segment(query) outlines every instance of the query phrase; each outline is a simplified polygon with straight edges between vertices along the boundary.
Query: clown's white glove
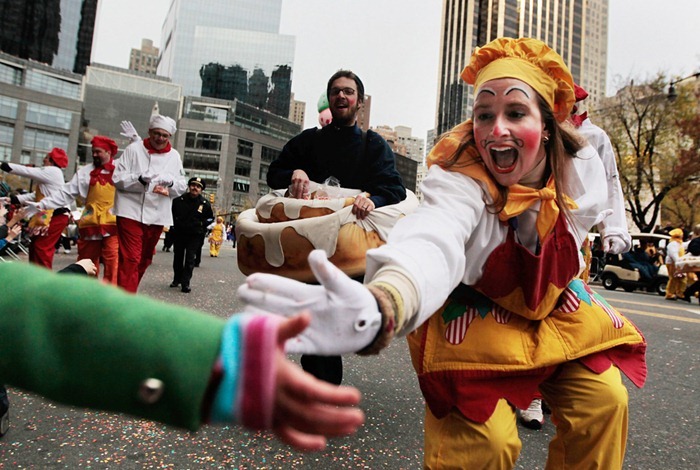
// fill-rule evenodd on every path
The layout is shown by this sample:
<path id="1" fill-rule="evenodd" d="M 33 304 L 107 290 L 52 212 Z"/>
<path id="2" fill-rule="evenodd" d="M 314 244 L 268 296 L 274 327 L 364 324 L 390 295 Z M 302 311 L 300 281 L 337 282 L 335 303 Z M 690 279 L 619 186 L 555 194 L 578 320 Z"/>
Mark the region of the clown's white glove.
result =
<path id="1" fill-rule="evenodd" d="M 122 130 L 121 135 L 128 139 L 132 143 L 141 140 L 141 139 L 132 123 L 129 121 L 122 121 L 120 125 Z"/>
<path id="2" fill-rule="evenodd" d="M 295 338 L 288 340 L 286 344 L 286 352 L 293 353 L 324 355 L 337 355 L 357 352 L 369 345 L 375 338 L 382 324 L 382 316 L 378 308 L 375 298 L 366 287 L 350 278 L 328 261 L 323 250 L 315 250 L 310 253 L 308 260 L 313 273 L 321 285 L 312 285 L 270 274 L 254 274 L 248 277 L 246 281 L 238 290 L 239 297 L 249 305 L 246 311 L 257 311 L 261 310 L 289 317 L 303 310 L 311 311 L 312 318 L 311 324 L 305 331 Z"/>
<path id="3" fill-rule="evenodd" d="M 629 251 L 629 247 L 623 238 L 617 235 L 608 235 L 603 238 L 603 248 L 604 252 L 611 254 L 619 254 L 624 252 Z"/>

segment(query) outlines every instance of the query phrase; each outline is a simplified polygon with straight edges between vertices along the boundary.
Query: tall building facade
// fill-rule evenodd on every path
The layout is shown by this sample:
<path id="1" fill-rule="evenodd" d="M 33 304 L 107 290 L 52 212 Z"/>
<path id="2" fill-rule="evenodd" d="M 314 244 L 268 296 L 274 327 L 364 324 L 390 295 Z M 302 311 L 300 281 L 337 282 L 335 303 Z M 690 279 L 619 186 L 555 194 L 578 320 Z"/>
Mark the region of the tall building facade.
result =
<path id="1" fill-rule="evenodd" d="M 65 149 L 69 156 L 69 165 L 65 172 L 68 179 L 76 169 L 76 150 L 78 145 L 82 106 L 81 92 L 82 76 L 68 71 L 59 70 L 37 62 L 22 59 L 8 54 L 0 53 L 0 160 L 27 165 L 41 166 L 43 157 L 54 147 Z"/>
<path id="2" fill-rule="evenodd" d="M 183 157 L 183 164 L 187 177 L 197 176 L 206 181 L 207 193 L 214 195 L 214 205 L 218 214 L 234 216 L 244 210 L 255 206 L 258 198 L 268 193 L 270 188 L 266 185 L 266 176 L 270 163 L 276 159 L 285 143 L 301 131 L 302 126 L 284 118 L 242 102 L 203 97 L 185 97 L 178 131 L 175 135 L 173 144 Z"/>
<path id="3" fill-rule="evenodd" d="M 25 59 L 30 59 L 50 65 L 56 68 L 83 74 L 90 61 L 94 29 L 98 0 L 4 0 L 0 2 L 3 11 L 0 17 L 0 51 Z"/>
<path id="4" fill-rule="evenodd" d="M 288 119 L 304 128 L 306 106 L 306 102 L 300 101 L 294 99 L 294 93 L 292 93 L 291 96 L 290 110 Z"/>
<path id="5" fill-rule="evenodd" d="M 608 0 L 443 0 L 443 5 L 440 49 L 438 102 L 436 112 L 437 133 L 441 134 L 471 116 L 472 106 L 472 89 L 461 80 L 460 75 L 466 65 L 473 50 L 499 37 L 530 37 L 542 40 L 562 55 L 572 73 L 575 82 L 583 86 L 590 94 L 588 106 L 594 107 L 605 96 L 606 82 L 608 19 Z"/>
<path id="6" fill-rule="evenodd" d="M 140 49 L 132 48 L 130 53 L 129 70 L 138 72 L 142 72 L 148 75 L 156 75 L 158 63 L 159 48 L 155 47 L 152 40 L 144 38 L 142 40 Z"/>
<path id="7" fill-rule="evenodd" d="M 183 0 L 172 0 L 162 31 L 162 49 L 157 75 L 165 76 L 182 85 L 184 95 L 209 97 L 227 100 L 238 100 L 280 116 L 288 117 L 291 99 L 291 85 L 295 43 L 293 36 L 279 34 L 282 0 L 210 0 L 195 2 Z"/>
<path id="8" fill-rule="evenodd" d="M 146 137 L 150 118 L 153 109 L 156 105 L 160 113 L 178 120 L 182 95 L 180 86 L 163 77 L 157 77 L 106 65 L 93 64 L 87 68 L 83 81 L 83 118 L 78 156 L 81 163 L 90 163 L 90 141 L 94 135 L 105 135 L 115 140 L 121 150 L 130 143 L 121 133 L 120 121 L 125 120 L 130 121 L 142 137 Z"/>

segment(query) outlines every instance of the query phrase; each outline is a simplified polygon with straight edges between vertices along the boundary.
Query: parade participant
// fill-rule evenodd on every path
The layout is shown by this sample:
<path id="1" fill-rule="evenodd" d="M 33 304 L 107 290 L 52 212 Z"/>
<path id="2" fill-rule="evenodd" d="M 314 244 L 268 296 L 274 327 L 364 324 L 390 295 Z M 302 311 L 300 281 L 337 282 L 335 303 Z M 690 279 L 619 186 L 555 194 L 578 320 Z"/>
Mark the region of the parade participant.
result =
<path id="1" fill-rule="evenodd" d="M 632 240 L 628 230 L 625 207 L 624 197 L 621 186 L 614 152 L 609 138 L 604 130 L 592 123 L 586 112 L 572 116 L 572 120 L 580 134 L 584 136 L 589 144 L 594 148 L 602 160 L 605 171 L 607 185 L 609 208 L 612 212 L 596 226 L 602 238 L 603 248 L 606 253 L 617 254 L 629 251 L 632 246 Z M 582 87 L 575 85 L 576 102 L 587 99 L 588 94 Z"/>
<path id="2" fill-rule="evenodd" d="M 54 148 L 43 158 L 43 166 L 38 168 L 5 162 L 0 163 L 0 169 L 7 172 L 32 179 L 37 184 L 34 192 L 19 195 L 11 197 L 12 203 L 26 205 L 40 202 L 44 197 L 59 196 L 64 183 L 63 169 L 68 166 L 68 157 L 65 151 L 59 148 Z M 68 207 L 60 207 L 53 210 L 35 212 L 29 222 L 28 230 L 31 237 L 31 243 L 29 249 L 29 262 L 52 269 L 55 247 L 69 221 L 68 215 L 70 211 Z"/>
<path id="3" fill-rule="evenodd" d="M 359 402 L 359 391 L 348 387 L 335 387 L 316 380 L 285 359 L 283 347 L 285 340 L 299 333 L 308 323 L 308 314 L 288 320 L 272 315 L 237 314 L 226 320 L 142 296 L 129 295 L 122 290 L 76 275 L 59 275 L 22 263 L 5 263 L 0 266 L 0 285 L 14 285 L 13 289 L 0 296 L 0 381 L 66 404 L 123 413 L 193 430 L 205 423 L 239 423 L 251 429 L 270 429 L 283 441 L 302 450 L 317 450 L 325 447 L 326 437 L 352 434 L 365 421 L 362 412 L 354 407 Z M 17 283 L 16 279 L 32 279 L 26 283 Z M 0 417 L 5 406 L 0 401 Z"/>
<path id="4" fill-rule="evenodd" d="M 117 284 L 118 262 L 118 242 L 116 220 L 113 209 L 115 193 L 113 174 L 115 168 L 114 159 L 118 151 L 117 143 L 110 138 L 98 135 L 91 140 L 93 163 L 79 168 L 69 183 L 64 186 L 62 193 L 44 199 L 37 205 L 42 210 L 71 204 L 79 195 L 86 203 L 78 223 L 78 260 L 89 259 L 96 265 L 98 274 L 101 261 L 104 265 L 103 281 L 112 284 Z"/>
<path id="5" fill-rule="evenodd" d="M 151 263 L 158 242 L 164 226 L 172 225 L 171 201 L 185 192 L 187 186 L 182 165 L 180 154 L 171 147 L 170 139 L 176 130 L 175 121 L 167 116 L 152 115 L 149 122 L 148 138 L 136 141 L 129 145 L 117 161 L 113 176 L 113 180 L 116 191 L 114 206 L 114 212 L 117 218 L 117 230 L 119 243 L 118 278 L 118 285 L 128 291 L 135 293 L 146 270 Z"/>
<path id="6" fill-rule="evenodd" d="M 700 223 L 694 226 L 692 233 L 691 239 L 688 243 L 686 251 L 690 256 L 700 256 Z M 690 303 L 693 296 L 698 297 L 700 293 L 700 280 L 698 280 L 698 274 L 696 272 L 688 276 L 694 275 L 696 279 L 686 288 L 682 299 Z"/>
<path id="7" fill-rule="evenodd" d="M 628 231 L 624 199 L 619 179 L 619 175 L 611 142 L 607 134 L 602 129 L 591 122 L 587 112 L 580 112 L 579 104 L 589 96 L 588 92 L 579 85 L 574 84 L 575 103 L 573 107 L 570 120 L 579 132 L 596 151 L 603 162 L 606 176 L 608 197 L 608 209 L 612 212 L 596 226 L 601 236 L 603 251 L 610 254 L 617 254 L 629 252 L 632 246 L 632 240 Z M 538 393 L 526 410 L 520 410 L 520 420 L 522 424 L 531 429 L 540 429 L 544 421 L 541 397 Z M 592 256 L 590 240 L 586 237 L 581 248 L 586 266 L 580 277 L 588 283 Z M 641 272 L 649 273 L 649 269 L 643 263 Z"/>
<path id="8" fill-rule="evenodd" d="M 215 223 L 211 227 L 211 232 L 209 237 L 210 251 L 210 257 L 218 257 L 222 243 L 226 234 L 226 227 L 223 222 L 223 217 L 218 216 Z"/>
<path id="9" fill-rule="evenodd" d="M 208 200 L 201 195 L 206 186 L 205 181 L 198 177 L 191 177 L 188 182 L 188 192 L 172 201 L 172 212 L 174 232 L 173 280 L 169 287 L 176 287 L 180 286 L 183 293 L 191 292 L 190 282 L 196 262 L 196 253 L 201 250 L 201 242 L 206 232 L 208 226 L 214 218 L 212 208 Z"/>
<path id="10" fill-rule="evenodd" d="M 308 197 L 310 180 L 321 184 L 330 177 L 337 177 L 342 187 L 362 190 L 369 193 L 369 199 L 363 194 L 356 196 L 352 212 L 361 220 L 376 208 L 402 201 L 407 196 L 401 178 L 395 167 L 394 154 L 385 140 L 373 130 L 363 132 L 356 122 L 359 111 L 364 102 L 365 92 L 363 83 L 357 75 L 350 71 L 340 70 L 329 79 L 327 86 L 327 94 L 331 112 L 333 117 L 332 122 L 321 129 L 313 128 L 307 129 L 287 142 L 277 159 L 271 163 L 267 175 L 267 183 L 272 189 L 290 188 L 290 197 L 299 198 Z"/>
<path id="11" fill-rule="evenodd" d="M 676 264 L 679 260 L 685 254 L 685 250 L 683 246 L 683 230 L 679 228 L 675 228 L 669 232 L 670 240 L 666 247 L 666 255 L 665 262 L 668 272 L 669 279 L 666 288 L 665 299 L 674 301 L 679 298 L 684 298 L 687 285 L 687 276 L 683 273 L 676 271 Z"/>
<path id="12" fill-rule="evenodd" d="M 267 175 L 267 185 L 273 189 L 289 188 L 289 196 L 295 198 L 309 198 L 309 182 L 324 183 L 330 176 L 338 179 L 342 187 L 366 191 L 370 195 L 361 194 L 355 197 L 352 212 L 359 219 L 364 219 L 373 209 L 400 202 L 406 198 L 406 192 L 399 174 L 395 168 L 394 154 L 385 140 L 373 130 L 365 132 L 357 125 L 357 117 L 365 97 L 364 85 L 357 75 L 347 70 L 340 70 L 329 78 L 326 92 L 333 121 L 321 129 L 311 128 L 292 138 L 283 148 L 277 160 L 271 162 Z M 304 355 L 301 359 L 302 366 L 318 378 L 337 384 L 342 382 L 342 361 L 339 356 L 323 357 Z"/>
<path id="13" fill-rule="evenodd" d="M 396 223 L 385 246 L 367 252 L 366 286 L 353 281 L 327 261 L 323 252 L 313 251 L 308 260 L 321 285 L 315 287 L 272 275 L 252 274 L 238 292 L 252 307 L 289 313 L 308 307 L 314 315 L 309 330 L 287 346 L 296 351 L 331 354 L 353 352 L 374 353 L 387 346 L 395 335 L 408 335 L 410 351 L 426 403 L 424 464 L 426 468 L 513 468 L 521 448 L 513 405 L 525 408 L 538 389 L 551 407 L 557 432 L 549 447 L 547 468 L 621 468 L 625 453 L 629 397 L 620 375 L 621 370 L 639 387 L 646 379 L 645 342 L 638 329 L 577 277 L 584 266 L 578 250 L 589 230 L 607 214 L 605 175 L 600 158 L 561 122 L 567 119 L 574 101 L 573 79 L 561 56 L 538 40 L 500 38 L 476 50 L 461 77 L 474 88 L 474 118 L 457 126 L 438 142 L 429 156 L 430 169 L 421 189 L 425 197 L 422 206 Z"/>

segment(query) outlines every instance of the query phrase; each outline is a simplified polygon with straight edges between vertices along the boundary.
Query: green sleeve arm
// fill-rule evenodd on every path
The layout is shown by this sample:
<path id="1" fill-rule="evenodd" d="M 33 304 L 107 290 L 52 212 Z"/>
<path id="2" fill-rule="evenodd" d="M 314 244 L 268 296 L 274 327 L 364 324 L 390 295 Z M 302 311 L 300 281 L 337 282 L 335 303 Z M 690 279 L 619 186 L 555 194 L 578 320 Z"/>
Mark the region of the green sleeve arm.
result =
<path id="1" fill-rule="evenodd" d="M 25 389 L 62 403 L 124 413 L 194 430 L 201 424 L 200 410 L 213 365 L 218 356 L 224 320 L 178 306 L 131 294 L 115 287 L 104 285 L 92 278 L 70 275 L 58 275 L 45 269 L 21 263 L 5 263 L 0 266 L 0 283 L 4 291 L 0 298 L 0 382 Z M 151 400 L 144 400 L 142 392 L 146 379 L 158 379 L 163 385 Z"/>

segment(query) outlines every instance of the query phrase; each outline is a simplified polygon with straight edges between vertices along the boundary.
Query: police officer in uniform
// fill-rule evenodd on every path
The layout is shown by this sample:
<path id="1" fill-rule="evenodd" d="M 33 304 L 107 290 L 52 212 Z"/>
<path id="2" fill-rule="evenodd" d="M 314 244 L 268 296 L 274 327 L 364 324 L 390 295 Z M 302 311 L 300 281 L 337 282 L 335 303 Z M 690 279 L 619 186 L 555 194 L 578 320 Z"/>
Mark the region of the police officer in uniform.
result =
<path id="1" fill-rule="evenodd" d="M 196 259 L 196 252 L 201 249 L 201 241 L 206 233 L 207 227 L 214 219 L 212 208 L 208 200 L 201 195 L 207 185 L 200 177 L 193 177 L 188 180 L 188 192 L 173 200 L 172 207 L 174 238 L 173 280 L 169 287 L 176 287 L 181 286 L 181 291 L 185 293 L 191 292 L 190 283 Z"/>

